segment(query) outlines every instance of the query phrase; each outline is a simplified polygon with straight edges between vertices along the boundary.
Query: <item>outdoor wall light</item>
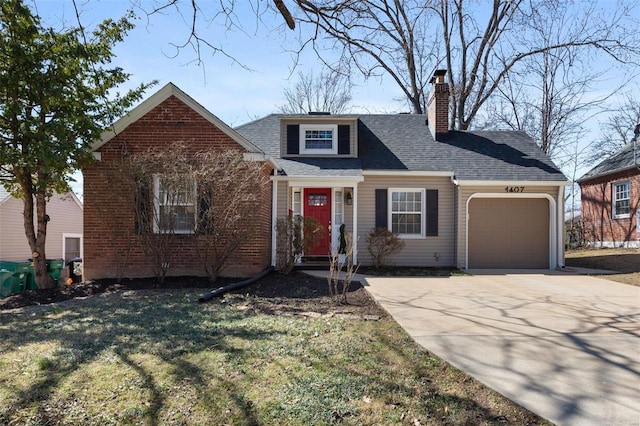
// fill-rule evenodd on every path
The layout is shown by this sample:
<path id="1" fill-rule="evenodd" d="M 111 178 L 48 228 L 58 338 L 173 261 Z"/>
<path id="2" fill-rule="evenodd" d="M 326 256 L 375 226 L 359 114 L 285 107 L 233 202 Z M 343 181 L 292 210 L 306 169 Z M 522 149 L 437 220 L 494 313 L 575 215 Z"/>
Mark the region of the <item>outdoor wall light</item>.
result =
<path id="1" fill-rule="evenodd" d="M 345 200 L 347 205 L 351 205 L 353 204 L 353 200 L 352 191 L 349 190 L 345 192 Z"/>

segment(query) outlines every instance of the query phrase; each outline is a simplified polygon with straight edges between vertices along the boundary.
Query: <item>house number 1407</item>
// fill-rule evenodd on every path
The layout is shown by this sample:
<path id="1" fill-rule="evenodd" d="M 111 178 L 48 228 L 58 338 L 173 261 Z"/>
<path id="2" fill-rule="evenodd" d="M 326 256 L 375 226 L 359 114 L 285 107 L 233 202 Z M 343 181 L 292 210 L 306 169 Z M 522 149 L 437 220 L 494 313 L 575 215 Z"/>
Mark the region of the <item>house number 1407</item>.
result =
<path id="1" fill-rule="evenodd" d="M 523 186 L 519 186 L 521 187 L 505 187 L 505 192 L 510 193 L 520 193 L 524 192 L 525 187 Z"/>

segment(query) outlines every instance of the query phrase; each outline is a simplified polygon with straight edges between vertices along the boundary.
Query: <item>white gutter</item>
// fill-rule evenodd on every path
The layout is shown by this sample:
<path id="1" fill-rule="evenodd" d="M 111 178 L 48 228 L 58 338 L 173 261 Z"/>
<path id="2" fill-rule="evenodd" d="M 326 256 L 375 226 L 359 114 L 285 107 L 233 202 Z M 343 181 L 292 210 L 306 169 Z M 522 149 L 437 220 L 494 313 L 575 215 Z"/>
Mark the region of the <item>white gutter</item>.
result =
<path id="1" fill-rule="evenodd" d="M 242 154 L 245 161 L 264 161 L 271 165 L 275 170 L 281 170 L 281 167 L 277 163 L 272 156 L 267 155 L 263 153 L 253 152 L 246 152 Z"/>
<path id="2" fill-rule="evenodd" d="M 424 171 L 416 171 L 394 170 L 363 170 L 363 176 L 410 176 L 433 177 L 454 177 L 454 172 Z"/>
<path id="3" fill-rule="evenodd" d="M 498 180 L 494 181 L 488 180 L 457 180 L 454 175 L 454 180 L 452 180 L 453 183 L 460 186 L 522 186 L 569 186 L 573 183 L 569 181 L 520 181 Z"/>

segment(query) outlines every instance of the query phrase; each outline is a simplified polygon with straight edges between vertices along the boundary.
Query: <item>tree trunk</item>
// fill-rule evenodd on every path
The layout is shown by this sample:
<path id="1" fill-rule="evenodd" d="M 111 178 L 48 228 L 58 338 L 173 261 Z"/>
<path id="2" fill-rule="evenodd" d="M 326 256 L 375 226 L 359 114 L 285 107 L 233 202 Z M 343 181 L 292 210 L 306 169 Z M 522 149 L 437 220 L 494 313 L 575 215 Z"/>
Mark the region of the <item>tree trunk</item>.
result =
<path id="1" fill-rule="evenodd" d="M 36 201 L 35 206 L 37 213 L 37 235 L 34 223 L 34 195 L 30 188 L 23 184 L 24 202 L 24 209 L 23 213 L 25 233 L 32 253 L 35 277 L 35 281 L 39 289 L 52 288 L 54 285 L 53 278 L 48 274 L 47 269 L 45 247 L 47 223 L 48 219 L 46 212 L 46 195 L 43 189 L 36 192 L 35 197 Z"/>

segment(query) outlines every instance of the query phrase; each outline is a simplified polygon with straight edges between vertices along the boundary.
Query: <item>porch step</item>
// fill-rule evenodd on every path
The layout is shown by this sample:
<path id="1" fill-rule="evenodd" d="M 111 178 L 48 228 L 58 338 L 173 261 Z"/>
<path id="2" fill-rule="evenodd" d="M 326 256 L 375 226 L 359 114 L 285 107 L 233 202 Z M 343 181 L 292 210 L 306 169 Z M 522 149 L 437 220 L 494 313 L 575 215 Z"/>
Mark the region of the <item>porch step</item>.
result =
<path id="1" fill-rule="evenodd" d="M 305 256 L 302 258 L 302 262 L 295 265 L 294 269 L 299 270 L 329 270 L 329 264 L 330 260 L 329 256 Z"/>
<path id="2" fill-rule="evenodd" d="M 305 262 L 298 264 L 294 265 L 294 270 L 316 270 L 320 271 L 329 270 L 329 265 L 328 261 L 324 262 Z"/>

